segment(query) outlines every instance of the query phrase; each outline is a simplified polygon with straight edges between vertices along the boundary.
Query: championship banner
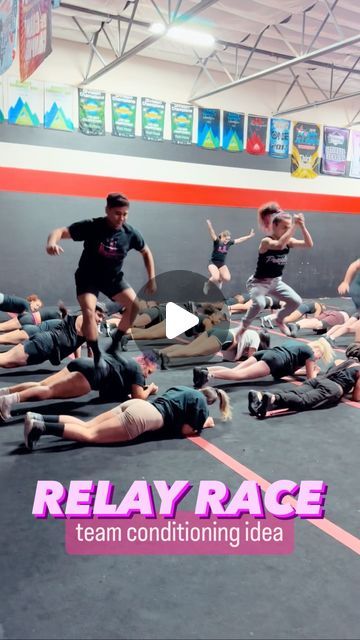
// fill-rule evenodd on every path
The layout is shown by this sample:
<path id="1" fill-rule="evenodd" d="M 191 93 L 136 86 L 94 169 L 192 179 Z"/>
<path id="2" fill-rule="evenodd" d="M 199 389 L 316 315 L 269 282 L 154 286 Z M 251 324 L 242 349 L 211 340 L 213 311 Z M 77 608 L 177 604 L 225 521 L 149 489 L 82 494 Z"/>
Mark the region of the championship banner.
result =
<path id="1" fill-rule="evenodd" d="M 0 123 L 2 123 L 3 122 L 5 118 L 4 113 L 4 96 L 3 85 L 1 81 L 0 84 Z"/>
<path id="2" fill-rule="evenodd" d="M 345 176 L 346 172 L 346 164 L 349 136 L 349 130 L 343 128 L 324 126 L 324 139 L 323 156 L 321 166 L 321 173 L 329 175 L 340 176 Z"/>
<path id="3" fill-rule="evenodd" d="M 38 127 L 42 125 L 44 116 L 43 101 L 43 84 L 39 82 L 30 81 L 22 83 L 13 79 L 8 79 L 8 123 L 17 125 Z"/>
<path id="4" fill-rule="evenodd" d="M 132 138 L 135 137 L 136 114 L 137 106 L 137 98 L 133 96 L 129 96 L 111 95 L 112 125 L 112 135 L 122 137 Z"/>
<path id="5" fill-rule="evenodd" d="M 74 107 L 73 103 L 74 99 L 74 90 L 71 86 L 55 85 L 45 85 L 45 103 L 44 126 L 45 128 L 66 131 L 74 131 Z"/>
<path id="6" fill-rule="evenodd" d="M 352 130 L 351 134 L 352 152 L 350 168 L 349 172 L 349 176 L 355 178 L 360 178 L 360 131 Z"/>
<path id="7" fill-rule="evenodd" d="M 148 98 L 142 98 L 142 135 L 143 139 L 151 141 L 163 141 L 164 137 L 165 104 L 165 102 Z"/>
<path id="8" fill-rule="evenodd" d="M 92 135 L 96 136 L 101 135 L 105 135 L 105 92 L 93 90 L 78 89 L 79 109 L 79 128 L 80 132 L 86 135 Z"/>
<path id="9" fill-rule="evenodd" d="M 0 0 L 0 75 L 2 75 L 11 65 L 15 57 L 17 18 L 18 0 Z"/>
<path id="10" fill-rule="evenodd" d="M 32 75 L 45 59 L 52 52 L 51 41 L 51 0 L 20 0 L 19 23 L 19 50 L 20 72 L 20 78 L 22 82 Z"/>
<path id="11" fill-rule="evenodd" d="M 279 159 L 286 159 L 289 155 L 290 129 L 291 123 L 289 120 L 278 118 L 271 118 L 270 123 L 270 132 L 269 155 L 272 157 Z"/>
<path id="12" fill-rule="evenodd" d="M 247 130 L 247 138 L 246 151 L 251 154 L 257 155 L 261 155 L 265 154 L 266 150 L 266 146 L 268 122 L 268 118 L 260 116 L 254 115 L 248 115 Z"/>
<path id="13" fill-rule="evenodd" d="M 187 145 L 192 144 L 193 118 L 194 111 L 192 106 L 176 103 L 171 103 L 171 132 L 172 142 L 179 144 L 183 144 Z"/>
<path id="14" fill-rule="evenodd" d="M 220 109 L 200 108 L 198 110 L 198 146 L 208 149 L 217 149 L 220 145 Z"/>
<path id="15" fill-rule="evenodd" d="M 222 148 L 227 151 L 232 152 L 241 152 L 244 148 L 244 114 L 235 112 L 223 111 L 223 139 Z"/>
<path id="16" fill-rule="evenodd" d="M 303 178 L 308 179 L 317 177 L 319 173 L 319 154 L 320 132 L 320 127 L 316 124 L 304 122 L 295 122 L 293 132 L 293 141 L 291 161 L 291 173 L 294 178 Z"/>

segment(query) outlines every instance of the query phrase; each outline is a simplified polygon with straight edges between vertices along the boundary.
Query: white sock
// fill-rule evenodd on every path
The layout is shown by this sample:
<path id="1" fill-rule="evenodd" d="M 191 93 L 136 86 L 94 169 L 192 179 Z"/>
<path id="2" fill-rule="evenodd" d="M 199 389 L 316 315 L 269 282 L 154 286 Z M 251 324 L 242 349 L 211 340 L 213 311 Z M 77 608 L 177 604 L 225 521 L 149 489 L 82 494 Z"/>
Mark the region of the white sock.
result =
<path id="1" fill-rule="evenodd" d="M 2 396 L 9 395 L 10 389 L 9 387 L 3 387 L 5 388 L 0 388 L 0 397 Z"/>

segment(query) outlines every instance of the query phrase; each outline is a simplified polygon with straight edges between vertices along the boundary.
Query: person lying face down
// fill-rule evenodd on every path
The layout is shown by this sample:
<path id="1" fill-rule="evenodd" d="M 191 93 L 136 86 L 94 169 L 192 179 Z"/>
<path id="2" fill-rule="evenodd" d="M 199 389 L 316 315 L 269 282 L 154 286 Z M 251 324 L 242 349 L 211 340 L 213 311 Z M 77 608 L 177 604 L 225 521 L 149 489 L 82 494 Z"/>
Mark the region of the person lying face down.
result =
<path id="1" fill-rule="evenodd" d="M 41 436 L 50 435 L 63 439 L 76 441 L 88 444 L 108 444 L 125 442 L 133 440 L 147 431 L 162 431 L 167 437 L 192 436 L 200 435 L 204 428 L 216 426 L 214 420 L 209 414 L 209 406 L 219 401 L 222 420 L 231 420 L 231 409 L 228 395 L 221 389 L 206 388 L 199 391 L 183 386 L 177 386 L 169 389 L 161 396 L 148 401 L 137 399 L 128 400 L 115 408 L 100 415 L 93 419 L 86 422 L 70 416 L 48 416 L 28 412 L 25 417 L 24 428 L 24 437 L 26 447 L 31 450 L 35 447 Z"/>
<path id="2" fill-rule="evenodd" d="M 65 358 L 71 354 L 77 352 L 85 341 L 83 333 L 83 315 L 68 315 L 65 317 L 60 326 L 49 331 L 42 332 L 36 335 L 32 338 L 12 348 L 6 352 L 0 354 L 0 367 L 11 368 L 28 365 L 39 364 L 48 360 L 54 365 L 58 365 Z M 99 325 L 105 314 L 103 303 L 97 303 L 96 314 L 96 320 Z"/>
<path id="3" fill-rule="evenodd" d="M 353 402 L 360 402 L 360 363 L 357 359 L 349 359 L 330 368 L 326 373 L 318 375 L 316 378 L 305 381 L 302 385 L 292 389 L 268 391 L 263 392 L 251 390 L 248 395 L 249 413 L 259 419 L 265 419 L 269 411 L 280 409 L 286 409 L 299 412 L 314 409 L 322 409 L 337 405 L 343 397 L 350 393 Z"/>
<path id="4" fill-rule="evenodd" d="M 157 393 L 158 388 L 153 382 L 146 386 L 146 378 L 156 370 L 157 366 L 151 353 L 146 353 L 139 357 L 127 359 L 119 353 L 113 354 L 103 354 L 108 368 L 100 376 L 95 368 L 95 364 L 92 358 L 80 358 L 71 361 L 65 368 L 40 382 L 27 382 L 7 388 L 0 389 L 0 418 L 5 421 L 11 419 L 11 410 L 19 403 L 55 399 L 66 399 L 84 396 L 92 391 L 98 391 L 100 400 L 104 402 L 123 402 L 129 398 L 142 399 L 146 400 L 150 395 Z"/>

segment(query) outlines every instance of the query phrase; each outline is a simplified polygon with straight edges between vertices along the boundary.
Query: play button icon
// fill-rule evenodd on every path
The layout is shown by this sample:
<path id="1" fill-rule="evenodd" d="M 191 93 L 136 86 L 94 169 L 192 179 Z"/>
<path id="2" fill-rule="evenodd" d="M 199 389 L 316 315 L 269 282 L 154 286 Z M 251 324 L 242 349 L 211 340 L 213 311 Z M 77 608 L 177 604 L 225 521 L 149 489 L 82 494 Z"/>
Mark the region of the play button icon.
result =
<path id="1" fill-rule="evenodd" d="M 169 340 L 173 339 L 190 329 L 199 324 L 199 317 L 187 311 L 178 305 L 172 302 L 168 302 L 166 305 L 165 330 L 166 336 Z"/>

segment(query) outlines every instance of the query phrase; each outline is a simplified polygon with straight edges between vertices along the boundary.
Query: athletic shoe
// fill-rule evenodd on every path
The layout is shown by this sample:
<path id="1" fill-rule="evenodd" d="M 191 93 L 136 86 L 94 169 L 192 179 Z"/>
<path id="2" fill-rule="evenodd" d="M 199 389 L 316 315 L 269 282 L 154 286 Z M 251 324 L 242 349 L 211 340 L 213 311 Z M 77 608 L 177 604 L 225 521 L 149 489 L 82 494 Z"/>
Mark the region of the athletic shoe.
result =
<path id="1" fill-rule="evenodd" d="M 261 420 L 266 418 L 266 415 L 269 410 L 273 407 L 272 396 L 273 394 L 267 392 L 263 392 L 262 400 L 257 412 L 256 417 Z"/>
<path id="2" fill-rule="evenodd" d="M 127 345 L 130 338 L 130 336 L 126 335 L 126 334 L 122 336 L 120 340 L 114 339 L 114 335 L 112 342 L 108 348 L 106 349 L 106 353 L 113 355 L 116 351 L 120 350 L 124 352 L 128 351 L 128 347 Z M 116 336 L 116 332 L 115 330 L 115 334 Z"/>
<path id="3" fill-rule="evenodd" d="M 296 337 L 300 329 L 299 325 L 295 323 L 288 323 L 287 326 L 289 328 L 291 337 Z"/>
<path id="4" fill-rule="evenodd" d="M 276 319 L 275 322 L 276 326 L 279 328 L 282 333 L 288 337 L 291 337 L 291 332 L 288 326 L 285 324 L 280 320 Z"/>
<path id="5" fill-rule="evenodd" d="M 0 397 L 7 395 L 9 395 L 11 392 L 9 388 L 10 387 L 5 387 L 0 389 Z"/>
<path id="6" fill-rule="evenodd" d="M 208 382 L 208 375 L 209 373 L 207 368 L 203 367 L 194 367 L 193 372 L 193 384 L 194 388 L 199 389 L 203 386 Z"/>
<path id="7" fill-rule="evenodd" d="M 260 321 L 261 325 L 261 327 L 265 329 L 266 328 L 274 329 L 274 326 L 272 321 L 272 317 L 271 315 L 268 315 L 261 317 Z"/>
<path id="8" fill-rule="evenodd" d="M 210 285 L 209 281 L 206 281 L 204 284 L 203 288 L 203 292 L 206 296 L 208 294 L 209 290 L 209 283 Z"/>
<path id="9" fill-rule="evenodd" d="M 12 396 L 13 395 L 6 395 L 1 397 L 0 398 L 0 417 L 3 421 L 7 421 L 8 420 L 12 417 L 11 414 L 11 408 L 12 406 L 15 402 Z"/>
<path id="10" fill-rule="evenodd" d="M 263 393 L 254 390 L 250 390 L 248 394 L 248 408 L 250 415 L 255 416 L 256 416 L 258 412 L 261 405 Z"/>
<path id="11" fill-rule="evenodd" d="M 33 450 L 40 438 L 45 432 L 45 425 L 43 420 L 38 420 L 31 417 L 33 415 L 40 415 L 38 414 L 32 414 L 31 412 L 27 412 L 24 421 L 24 440 L 26 448 L 30 450 Z"/>
<path id="12" fill-rule="evenodd" d="M 159 350 L 155 349 L 151 350 L 155 355 L 157 361 L 160 365 L 161 370 L 168 370 L 169 368 L 170 360 L 169 356 L 168 356 Z"/>

